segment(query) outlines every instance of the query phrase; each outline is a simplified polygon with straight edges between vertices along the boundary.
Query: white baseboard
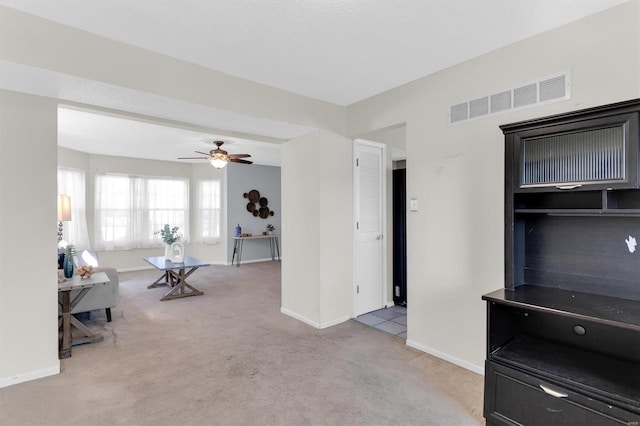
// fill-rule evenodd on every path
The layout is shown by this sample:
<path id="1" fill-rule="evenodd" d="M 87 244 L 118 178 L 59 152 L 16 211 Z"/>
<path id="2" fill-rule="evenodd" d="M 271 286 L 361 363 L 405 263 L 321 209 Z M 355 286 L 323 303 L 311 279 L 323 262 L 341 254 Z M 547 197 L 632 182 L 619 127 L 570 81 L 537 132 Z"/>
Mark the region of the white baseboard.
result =
<path id="1" fill-rule="evenodd" d="M 6 387 L 24 382 L 59 374 L 60 372 L 60 364 L 59 359 L 56 364 L 52 367 L 44 369 L 34 371 L 9 377 L 4 378 L 0 378 L 0 388 Z"/>
<path id="2" fill-rule="evenodd" d="M 350 320 L 351 319 L 348 315 L 343 317 L 339 318 L 326 322 L 322 323 L 319 328 L 322 329 L 337 325 Z"/>
<path id="3" fill-rule="evenodd" d="M 295 319 L 305 323 L 315 328 L 320 329 L 320 324 L 307 318 L 303 316 L 293 312 L 283 307 L 281 307 L 281 313 L 282 313 Z"/>
<path id="4" fill-rule="evenodd" d="M 389 308 L 395 306 L 395 303 L 392 301 L 390 301 L 386 303 L 384 307 L 387 308 Z"/>
<path id="5" fill-rule="evenodd" d="M 257 263 L 262 262 L 273 261 L 271 258 L 271 257 L 267 258 L 254 259 L 246 260 L 241 260 L 240 265 L 241 266 L 246 263 Z M 232 265 L 228 263 L 227 263 L 227 265 Z"/>
<path id="6" fill-rule="evenodd" d="M 484 367 L 476 365 L 452 356 L 446 353 L 433 349 L 421 344 L 411 340 L 407 339 L 406 341 L 406 345 L 424 352 L 444 360 L 452 363 L 461 367 L 479 374 L 484 375 Z"/>
<path id="7" fill-rule="evenodd" d="M 350 320 L 350 316 L 347 316 L 326 322 L 322 323 L 322 324 L 311 320 L 303 316 L 289 310 L 281 306 L 281 313 L 282 313 L 295 319 L 305 323 L 317 329 L 322 329 L 330 327 Z"/>
<path id="8" fill-rule="evenodd" d="M 154 267 L 149 265 L 149 266 L 134 267 L 117 269 L 117 271 L 118 273 L 123 272 L 129 272 L 138 271 L 155 269 Z"/>

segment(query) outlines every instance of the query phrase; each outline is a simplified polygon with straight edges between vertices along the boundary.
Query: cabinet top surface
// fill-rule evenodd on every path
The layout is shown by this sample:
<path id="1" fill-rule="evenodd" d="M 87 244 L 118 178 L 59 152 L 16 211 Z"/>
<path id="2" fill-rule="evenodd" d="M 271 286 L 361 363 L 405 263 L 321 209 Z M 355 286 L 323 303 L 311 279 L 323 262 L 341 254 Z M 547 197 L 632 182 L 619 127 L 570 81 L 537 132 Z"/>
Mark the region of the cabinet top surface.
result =
<path id="1" fill-rule="evenodd" d="M 573 119 L 582 119 L 591 116 L 595 116 L 602 114 L 621 112 L 621 113 L 636 112 L 640 110 L 640 99 L 632 99 L 625 101 L 605 105 L 588 108 L 576 111 L 567 112 L 554 115 L 501 125 L 500 128 L 504 133 L 508 133 L 518 131 L 524 128 L 540 125 L 551 124 L 562 122 Z"/>
<path id="2" fill-rule="evenodd" d="M 607 323 L 613 326 L 632 329 L 640 331 L 640 301 L 632 300 L 581 292 L 529 285 L 522 285 L 513 290 L 501 289 L 482 296 L 483 300 L 496 303 L 580 318 L 600 323 Z"/>

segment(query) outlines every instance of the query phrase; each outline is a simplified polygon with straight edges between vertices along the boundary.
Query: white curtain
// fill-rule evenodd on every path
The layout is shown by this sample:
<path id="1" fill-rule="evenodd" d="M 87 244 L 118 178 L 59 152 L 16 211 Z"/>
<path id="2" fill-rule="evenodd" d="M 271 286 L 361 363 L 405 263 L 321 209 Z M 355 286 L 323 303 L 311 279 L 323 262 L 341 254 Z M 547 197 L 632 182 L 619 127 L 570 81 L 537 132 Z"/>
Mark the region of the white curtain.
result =
<path id="1" fill-rule="evenodd" d="M 64 229 L 63 238 L 65 241 L 74 245 L 79 249 L 90 249 L 90 245 L 88 229 L 86 217 L 85 190 L 85 174 L 83 170 L 59 167 L 58 170 L 58 194 L 64 194 L 69 196 L 71 201 L 71 221 L 67 222 L 63 222 Z"/>
<path id="2" fill-rule="evenodd" d="M 214 244 L 220 242 L 221 214 L 221 187 L 220 180 L 214 179 L 207 179 L 198 181 L 198 207 L 196 211 L 196 234 L 195 241 L 207 244 Z"/>
<path id="3" fill-rule="evenodd" d="M 95 231 L 96 249 L 115 250 L 162 246 L 163 242 L 157 232 L 167 223 L 171 227 L 178 226 L 182 241 L 187 242 L 189 238 L 189 217 L 188 178 L 161 178 L 107 174 L 97 174 L 96 178 L 95 193 Z"/>

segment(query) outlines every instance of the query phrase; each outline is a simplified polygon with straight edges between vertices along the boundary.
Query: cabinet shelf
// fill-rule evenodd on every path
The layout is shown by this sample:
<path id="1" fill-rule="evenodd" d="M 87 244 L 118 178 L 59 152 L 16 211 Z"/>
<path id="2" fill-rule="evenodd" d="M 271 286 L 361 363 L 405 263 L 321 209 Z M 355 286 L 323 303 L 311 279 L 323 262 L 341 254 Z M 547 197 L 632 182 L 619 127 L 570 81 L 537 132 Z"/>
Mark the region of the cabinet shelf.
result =
<path id="1" fill-rule="evenodd" d="M 580 320 L 584 320 L 609 326 L 640 332 L 640 301 L 573 291 L 529 285 L 524 285 L 512 290 L 500 289 L 483 296 L 483 300 L 507 306 L 570 317 Z"/>
<path id="2" fill-rule="evenodd" d="M 523 208 L 513 210 L 517 214 L 541 214 L 563 216 L 598 216 L 617 217 L 621 216 L 628 217 L 633 217 L 640 216 L 640 209 L 564 209 L 544 208 L 540 209 L 536 208 Z"/>
<path id="3" fill-rule="evenodd" d="M 640 376 L 638 372 L 640 365 L 637 363 L 600 355 L 590 351 L 586 351 L 528 336 L 522 336 L 512 341 L 489 356 L 491 360 L 552 380 L 563 379 L 563 386 L 568 382 L 583 392 L 611 402 L 624 405 L 636 412 L 640 413 Z"/>

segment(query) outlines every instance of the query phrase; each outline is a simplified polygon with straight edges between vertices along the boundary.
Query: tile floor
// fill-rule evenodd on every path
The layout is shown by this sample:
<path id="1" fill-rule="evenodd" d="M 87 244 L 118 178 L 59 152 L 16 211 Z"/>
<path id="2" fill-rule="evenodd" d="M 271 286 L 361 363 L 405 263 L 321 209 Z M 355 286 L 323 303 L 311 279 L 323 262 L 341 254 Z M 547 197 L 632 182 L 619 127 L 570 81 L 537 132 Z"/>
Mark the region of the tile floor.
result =
<path id="1" fill-rule="evenodd" d="M 407 335 L 406 311 L 406 307 L 400 306 L 394 306 L 389 308 L 385 308 L 361 315 L 354 319 L 356 321 L 371 326 L 380 330 L 397 336 L 406 339 Z"/>

